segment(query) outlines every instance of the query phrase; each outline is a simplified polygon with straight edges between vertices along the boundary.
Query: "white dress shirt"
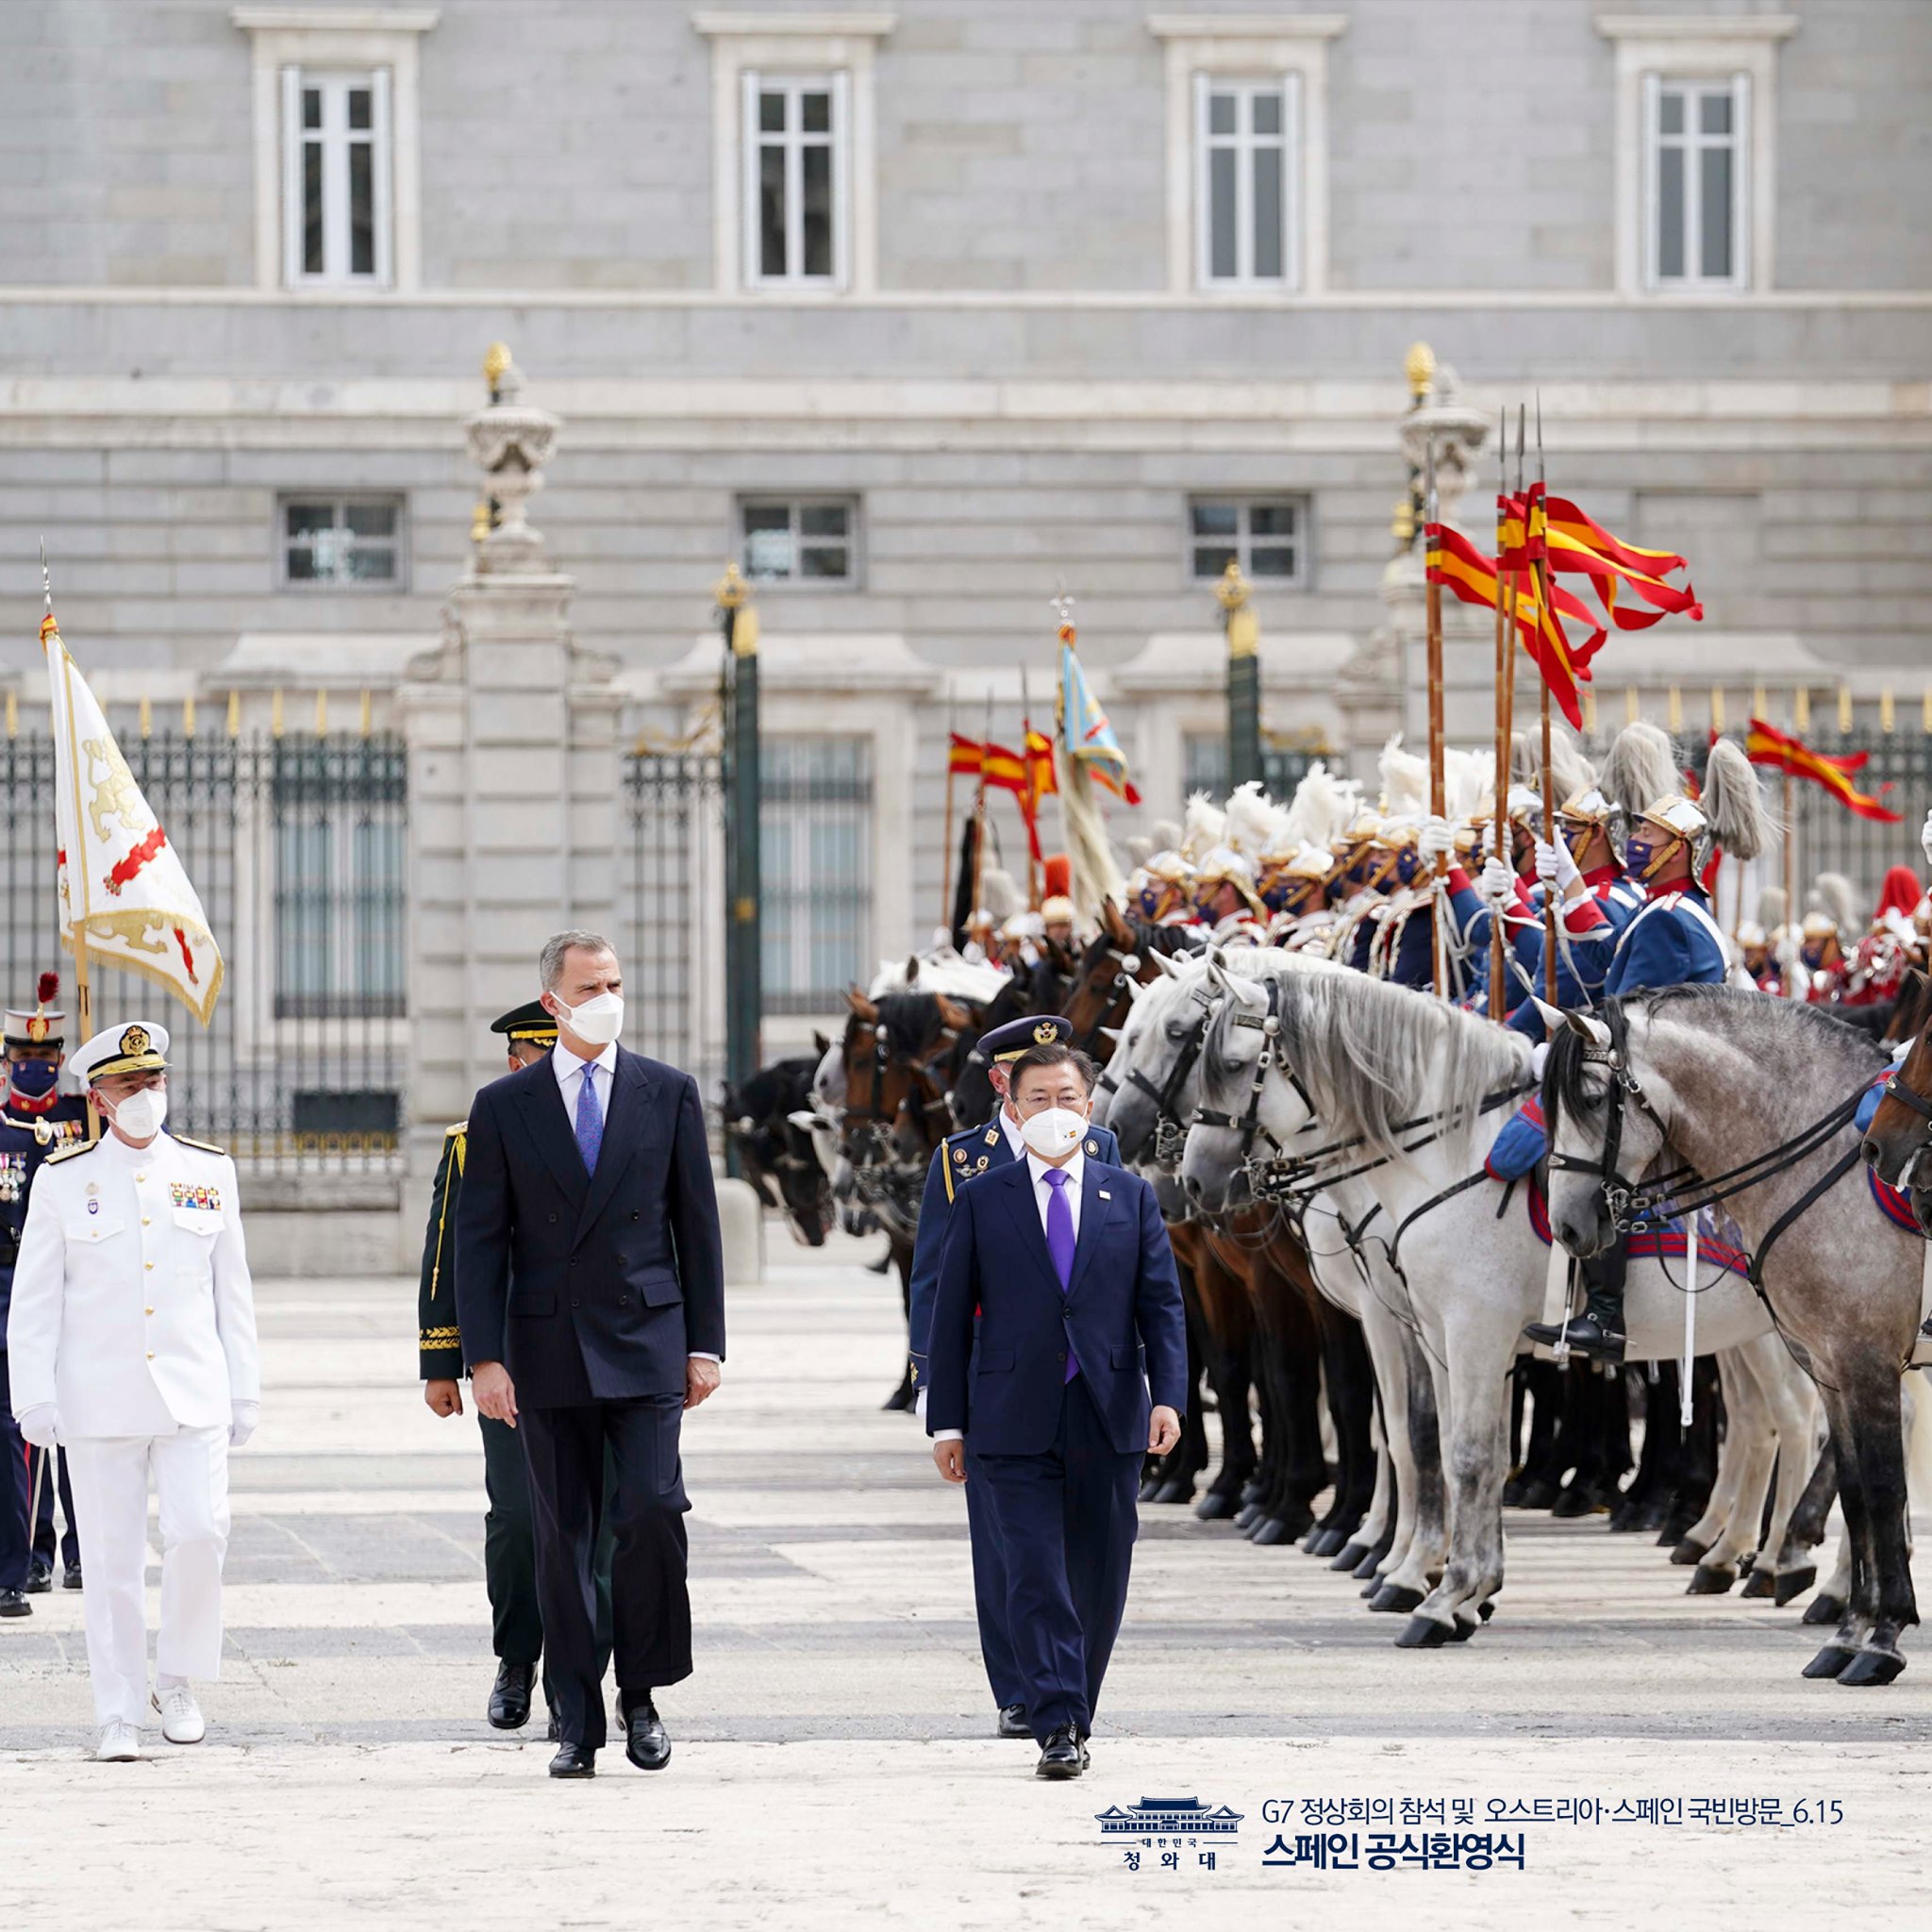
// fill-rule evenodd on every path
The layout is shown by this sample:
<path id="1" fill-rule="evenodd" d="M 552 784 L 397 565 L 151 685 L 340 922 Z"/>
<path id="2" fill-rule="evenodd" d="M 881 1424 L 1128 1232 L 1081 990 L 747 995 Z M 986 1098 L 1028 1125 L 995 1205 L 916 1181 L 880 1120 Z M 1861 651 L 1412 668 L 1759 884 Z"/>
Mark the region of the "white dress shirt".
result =
<path id="1" fill-rule="evenodd" d="M 608 1124 L 612 1087 L 617 1060 L 617 1048 L 614 1042 L 601 1051 L 592 1061 L 584 1061 L 564 1045 L 560 1038 L 552 1051 L 551 1059 L 568 1117 L 575 1131 L 582 1082 L 587 1076 L 593 1080 L 592 1090 L 600 1116 Z M 722 1357 L 707 1351 L 689 1351 L 689 1357 L 719 1362 Z"/>
<path id="2" fill-rule="evenodd" d="M 1084 1147 L 1080 1147 L 1060 1170 L 1067 1177 L 1060 1191 L 1065 1195 L 1072 1218 L 1073 1229 L 1076 1239 L 1079 1230 L 1085 1158 Z M 1050 1166 L 1029 1149 L 1024 1154 L 1032 1182 L 1042 1231 L 1046 1229 L 1050 1203 L 1054 1191 L 1044 1179 Z M 963 1431 L 946 1429 L 934 1432 L 933 1441 L 937 1442 L 962 1439 Z M 1001 1122 L 1013 1131 L 1003 1108 Z"/>

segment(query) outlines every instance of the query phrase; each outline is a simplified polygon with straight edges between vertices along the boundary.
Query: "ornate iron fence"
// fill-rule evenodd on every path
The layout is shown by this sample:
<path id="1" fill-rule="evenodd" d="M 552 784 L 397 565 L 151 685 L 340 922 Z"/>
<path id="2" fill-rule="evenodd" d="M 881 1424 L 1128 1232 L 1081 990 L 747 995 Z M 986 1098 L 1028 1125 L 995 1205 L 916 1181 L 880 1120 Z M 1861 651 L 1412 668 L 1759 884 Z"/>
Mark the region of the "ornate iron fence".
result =
<path id="1" fill-rule="evenodd" d="M 1228 745 L 1224 736 L 1189 733 L 1184 740 L 1184 777 L 1182 808 L 1188 796 L 1198 791 L 1206 791 L 1218 806 L 1224 802 L 1228 790 Z M 1270 798 L 1285 806 L 1312 764 L 1325 758 L 1332 766 L 1337 762 L 1337 755 L 1314 749 L 1293 748 L 1263 741 L 1262 754 L 1265 787 Z"/>
<path id="2" fill-rule="evenodd" d="M 403 741 L 388 735 L 316 737 L 142 735 L 117 720 L 117 735 L 133 774 L 193 880 L 225 958 L 225 987 L 206 1031 L 163 993 L 140 977 L 96 965 L 90 972 L 96 1027 L 136 1013 L 160 1021 L 172 1034 L 171 1122 L 253 1162 L 302 1167 L 387 1167 L 397 1156 L 402 1114 L 405 1016 L 405 860 L 408 821 L 407 764 Z M 6 1002 L 29 1001 L 40 971 L 60 970 L 71 1047 L 77 1044 L 73 967 L 57 941 L 53 743 L 42 735 L 0 739 L 0 805 L 7 844 L 0 865 L 0 916 L 6 927 Z"/>

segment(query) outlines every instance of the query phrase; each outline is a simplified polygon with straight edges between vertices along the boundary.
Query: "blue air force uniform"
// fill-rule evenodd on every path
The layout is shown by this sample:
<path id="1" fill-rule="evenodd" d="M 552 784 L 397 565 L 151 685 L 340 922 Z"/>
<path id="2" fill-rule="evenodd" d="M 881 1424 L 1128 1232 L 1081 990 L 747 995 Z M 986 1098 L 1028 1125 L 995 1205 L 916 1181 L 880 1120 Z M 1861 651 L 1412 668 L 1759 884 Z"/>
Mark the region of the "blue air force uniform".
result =
<path id="1" fill-rule="evenodd" d="M 913 1380 L 923 1397 L 928 1383 L 927 1347 L 941 1256 L 953 1207 L 962 1188 L 974 1179 L 1007 1167 L 1021 1156 L 1016 1124 L 1003 1123 L 1004 1104 L 985 1124 L 949 1135 L 935 1151 L 924 1189 L 909 1284 L 908 1325 Z M 1027 1701 L 1008 1629 L 1007 1568 L 989 1505 L 979 1487 L 965 1485 L 977 1621 L 983 1659 L 996 1705 L 1003 1710 Z M 1009 1064 L 1034 1044 L 1069 1043 L 1073 1028 L 1061 1016 L 1025 1016 L 981 1036 L 980 1047 L 994 1063 Z M 1120 1153 L 1111 1130 L 1091 1125 L 1082 1146 L 1090 1158 L 1117 1164 Z"/>
<path id="2" fill-rule="evenodd" d="M 33 1178 L 51 1153 L 86 1139 L 86 1101 L 57 1092 L 58 1060 L 39 1058 L 9 1065 L 4 1094 L 0 1094 L 0 1615 L 26 1614 L 25 1591 L 44 1588 L 57 1553 L 72 1577 L 78 1579 L 81 1559 L 64 1451 L 58 1452 L 41 1477 L 39 1521 L 30 1521 L 31 1471 L 25 1445 L 12 1415 L 6 1336 L 15 1266 Z M 8 1010 L 3 1038 L 8 1047 L 59 1051 L 65 1015 L 46 1007 L 58 983 L 47 974 L 34 1011 Z M 57 1546 L 54 1525 L 54 1499 L 58 1490 L 67 1531 Z M 44 1092 L 23 1091 L 13 1080 L 28 1085 L 44 1082 Z"/>

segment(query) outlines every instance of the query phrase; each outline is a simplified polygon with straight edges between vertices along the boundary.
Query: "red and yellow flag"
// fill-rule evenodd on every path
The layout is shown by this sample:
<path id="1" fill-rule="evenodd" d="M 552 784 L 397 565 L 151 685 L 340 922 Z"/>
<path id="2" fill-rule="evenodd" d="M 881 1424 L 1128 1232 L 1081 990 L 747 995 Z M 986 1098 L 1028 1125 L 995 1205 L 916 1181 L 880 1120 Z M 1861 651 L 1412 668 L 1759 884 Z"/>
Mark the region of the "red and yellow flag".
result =
<path id="1" fill-rule="evenodd" d="M 1505 569 L 1516 569 L 1516 619 L 1520 640 L 1544 678 L 1566 719 L 1578 730 L 1582 723 L 1577 685 L 1590 677 L 1589 662 L 1606 637 L 1586 606 L 1571 592 L 1552 585 L 1549 611 L 1540 608 L 1535 578 L 1526 567 L 1527 548 L 1520 545 L 1516 554 L 1526 561 L 1512 566 L 1505 544 Z M 1450 525 L 1426 524 L 1427 578 L 1448 589 L 1463 602 L 1496 608 L 1501 588 L 1497 564 Z M 1560 623 L 1566 616 L 1592 626 L 1591 636 L 1580 645 L 1571 642 Z"/>
<path id="2" fill-rule="evenodd" d="M 1836 796 L 1849 811 L 1866 820 L 1900 824 L 1902 815 L 1886 808 L 1877 797 L 1861 792 L 1851 783 L 1851 775 L 1862 770 L 1869 760 L 1869 752 L 1829 756 L 1815 751 L 1793 735 L 1786 734 L 1754 717 L 1750 721 L 1744 747 L 1751 762 L 1810 780 Z"/>
<path id="3" fill-rule="evenodd" d="M 1009 791 L 1015 797 L 1034 858 L 1041 857 L 1037 819 L 1040 799 L 1056 789 L 1051 741 L 1037 731 L 1028 731 L 1024 755 L 991 741 L 974 741 L 956 733 L 949 734 L 949 768 L 955 774 L 979 778 L 988 789 Z"/>

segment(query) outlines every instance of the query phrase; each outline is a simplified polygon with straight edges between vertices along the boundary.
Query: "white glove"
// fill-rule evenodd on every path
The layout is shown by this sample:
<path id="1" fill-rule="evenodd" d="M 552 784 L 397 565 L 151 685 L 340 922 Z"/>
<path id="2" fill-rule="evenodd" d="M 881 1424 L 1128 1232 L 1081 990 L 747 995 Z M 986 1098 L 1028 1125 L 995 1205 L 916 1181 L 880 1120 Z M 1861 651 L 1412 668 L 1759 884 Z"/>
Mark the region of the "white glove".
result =
<path id="1" fill-rule="evenodd" d="M 1775 957 L 1779 964 L 1787 969 L 1796 966 L 1801 957 L 1801 943 L 1797 936 L 1789 935 L 1780 940 L 1775 950 Z"/>
<path id="2" fill-rule="evenodd" d="M 236 1401 L 231 1404 L 231 1424 L 229 1434 L 229 1443 L 232 1448 L 240 1448 L 247 1442 L 255 1432 L 259 1420 L 259 1403 L 253 1401 Z"/>
<path id="3" fill-rule="evenodd" d="M 1479 897 L 1495 912 L 1513 902 L 1516 891 L 1516 877 L 1509 866 L 1500 859 L 1491 858 L 1484 864 L 1476 888 Z"/>
<path id="4" fill-rule="evenodd" d="M 1544 1067 L 1550 1049 L 1550 1043 L 1546 1041 L 1533 1043 L 1530 1066 L 1533 1078 L 1540 1083 L 1542 1079 Z"/>
<path id="5" fill-rule="evenodd" d="M 924 1424 L 929 1391 L 922 1387 L 917 1391 L 915 1405 L 916 1420 L 921 1425 Z"/>
<path id="6" fill-rule="evenodd" d="M 1921 834 L 1922 847 L 1927 859 L 1928 864 L 1932 864 L 1932 811 L 1929 810 Z"/>
<path id="7" fill-rule="evenodd" d="M 1536 841 L 1536 876 L 1546 888 L 1554 886 L 1562 891 L 1580 878 L 1581 874 L 1565 842 L 1561 841 L 1552 842 L 1540 840 Z"/>
<path id="8" fill-rule="evenodd" d="M 18 1416 L 17 1421 L 21 1434 L 26 1442 L 42 1449 L 54 1449 L 59 1441 L 59 1422 L 57 1409 L 53 1404 L 39 1404 L 29 1407 Z"/>
<path id="9" fill-rule="evenodd" d="M 1432 870 L 1437 859 L 1454 857 L 1455 830 L 1446 818 L 1433 814 L 1424 820 L 1418 836 L 1418 854 L 1424 867 Z"/>

